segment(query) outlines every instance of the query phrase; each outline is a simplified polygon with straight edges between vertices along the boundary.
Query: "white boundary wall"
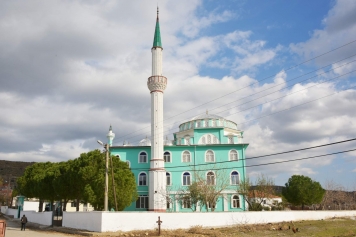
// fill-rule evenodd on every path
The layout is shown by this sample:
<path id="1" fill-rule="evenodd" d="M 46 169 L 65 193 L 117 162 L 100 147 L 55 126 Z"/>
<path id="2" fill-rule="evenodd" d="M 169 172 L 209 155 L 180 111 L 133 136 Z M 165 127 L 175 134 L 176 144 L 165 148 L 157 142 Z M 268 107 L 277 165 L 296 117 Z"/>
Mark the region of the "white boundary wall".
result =
<path id="1" fill-rule="evenodd" d="M 186 213 L 168 213 L 146 212 L 63 212 L 63 226 L 73 228 L 99 232 L 119 231 L 144 230 L 157 228 L 158 215 L 163 222 L 162 229 L 177 229 L 181 228 L 186 229 L 198 225 L 205 227 L 218 227 L 242 224 L 255 224 L 303 220 L 314 220 L 325 219 L 335 217 L 339 217 L 356 216 L 356 211 L 267 211 L 263 212 L 232 212 Z"/>
<path id="2" fill-rule="evenodd" d="M 52 212 L 45 212 L 27 211 L 21 211 L 20 214 L 20 219 L 25 214 L 29 222 L 35 223 L 48 226 L 52 225 Z"/>

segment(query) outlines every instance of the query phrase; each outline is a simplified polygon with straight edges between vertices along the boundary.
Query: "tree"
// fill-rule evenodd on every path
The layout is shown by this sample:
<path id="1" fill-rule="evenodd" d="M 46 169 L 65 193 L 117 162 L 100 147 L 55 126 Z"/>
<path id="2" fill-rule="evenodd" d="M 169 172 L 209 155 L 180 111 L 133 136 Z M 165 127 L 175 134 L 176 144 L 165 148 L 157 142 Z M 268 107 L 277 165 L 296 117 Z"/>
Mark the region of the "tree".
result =
<path id="1" fill-rule="evenodd" d="M 261 174 L 256 178 L 255 183 L 252 183 L 248 177 L 240 182 L 237 192 L 244 196 L 244 198 L 247 202 L 249 211 L 261 211 L 263 208 L 262 204 L 264 200 L 268 200 L 274 197 L 274 183 L 273 179 L 263 174 Z"/>
<path id="2" fill-rule="evenodd" d="M 317 204 L 321 203 L 325 193 L 325 190 L 321 186 L 319 182 L 314 181 L 310 178 L 306 176 L 300 175 L 293 175 L 288 181 L 282 191 L 282 195 L 285 197 L 288 202 L 294 205 L 301 205 L 304 211 L 304 205 L 308 205 Z"/>

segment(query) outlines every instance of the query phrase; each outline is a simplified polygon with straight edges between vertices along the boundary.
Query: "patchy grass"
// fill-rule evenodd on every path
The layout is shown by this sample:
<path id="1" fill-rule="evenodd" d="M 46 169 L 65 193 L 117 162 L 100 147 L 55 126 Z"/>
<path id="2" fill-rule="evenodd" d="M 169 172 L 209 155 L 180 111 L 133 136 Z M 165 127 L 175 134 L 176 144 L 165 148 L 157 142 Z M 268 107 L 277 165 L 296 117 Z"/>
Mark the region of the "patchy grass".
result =
<path id="1" fill-rule="evenodd" d="M 247 237 L 274 236 L 289 236 L 308 237 L 312 236 L 317 237 L 339 237 L 343 236 L 347 237 L 356 236 L 356 217 L 351 218 L 340 218 L 312 221 L 285 222 L 281 223 L 246 225 L 238 225 L 230 227 L 220 228 L 205 228 L 202 226 L 193 226 L 189 229 L 167 230 L 161 230 L 161 236 L 178 237 L 212 237 L 235 236 Z M 93 234 L 93 236 L 99 236 L 103 237 L 114 236 L 158 236 L 158 230 L 153 230 L 151 231 L 141 231 L 123 232 L 101 233 Z"/>

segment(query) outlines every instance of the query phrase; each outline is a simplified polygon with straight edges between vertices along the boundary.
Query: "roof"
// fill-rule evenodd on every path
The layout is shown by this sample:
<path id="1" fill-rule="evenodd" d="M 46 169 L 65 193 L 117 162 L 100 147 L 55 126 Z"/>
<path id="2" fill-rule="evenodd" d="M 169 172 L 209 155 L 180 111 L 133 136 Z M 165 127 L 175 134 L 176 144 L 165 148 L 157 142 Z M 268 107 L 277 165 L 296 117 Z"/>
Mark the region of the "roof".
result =
<path id="1" fill-rule="evenodd" d="M 206 114 L 202 114 L 194 117 L 190 120 L 206 119 L 225 119 L 222 117 L 217 115 L 205 113 Z"/>
<path id="2" fill-rule="evenodd" d="M 160 33 L 159 18 L 159 11 L 157 7 L 157 15 L 156 24 L 154 36 L 153 47 L 161 47 L 162 49 L 162 45 Z"/>

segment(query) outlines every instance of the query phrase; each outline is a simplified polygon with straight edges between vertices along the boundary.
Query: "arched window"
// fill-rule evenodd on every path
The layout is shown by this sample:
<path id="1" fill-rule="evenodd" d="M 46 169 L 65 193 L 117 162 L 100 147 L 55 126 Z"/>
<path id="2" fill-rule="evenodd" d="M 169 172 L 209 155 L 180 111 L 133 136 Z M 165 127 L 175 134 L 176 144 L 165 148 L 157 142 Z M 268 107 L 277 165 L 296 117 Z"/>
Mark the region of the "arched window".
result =
<path id="1" fill-rule="evenodd" d="M 205 144 L 206 144 L 206 141 L 204 136 L 202 139 L 202 143 Z"/>
<path id="2" fill-rule="evenodd" d="M 233 136 L 229 136 L 228 139 L 228 143 L 230 144 L 234 144 Z"/>
<path id="3" fill-rule="evenodd" d="M 143 173 L 143 172 L 139 174 L 139 186 L 146 186 L 147 184 L 147 177 L 146 173 Z"/>
<path id="4" fill-rule="evenodd" d="M 201 127 L 201 122 L 199 121 L 197 121 L 197 126 L 198 128 Z"/>
<path id="5" fill-rule="evenodd" d="M 240 203 L 239 196 L 237 195 L 233 195 L 232 198 L 232 208 L 240 208 Z"/>
<path id="6" fill-rule="evenodd" d="M 238 161 L 238 154 L 236 150 L 231 150 L 230 153 L 229 157 L 230 155 L 230 161 Z"/>
<path id="7" fill-rule="evenodd" d="M 188 151 L 184 151 L 183 154 L 182 162 L 191 162 L 190 159 L 190 152 Z"/>
<path id="8" fill-rule="evenodd" d="M 217 139 L 214 135 L 213 140 L 213 144 L 217 144 Z"/>
<path id="9" fill-rule="evenodd" d="M 232 173 L 231 171 L 230 181 L 231 179 L 231 185 L 238 185 L 239 183 L 239 173 L 237 171 L 233 171 Z"/>
<path id="10" fill-rule="evenodd" d="M 211 171 L 207 173 L 207 185 L 215 185 L 215 176 L 214 172 Z"/>
<path id="11" fill-rule="evenodd" d="M 209 120 L 205 120 L 205 127 L 209 127 Z"/>
<path id="12" fill-rule="evenodd" d="M 215 161 L 214 152 L 210 150 L 209 149 L 206 153 L 206 162 L 214 162 Z"/>
<path id="13" fill-rule="evenodd" d="M 166 185 L 169 186 L 171 185 L 171 174 L 167 172 L 166 173 Z"/>
<path id="14" fill-rule="evenodd" d="M 171 162 L 171 156 L 170 152 L 166 151 L 165 153 L 164 151 L 164 162 Z"/>
<path id="15" fill-rule="evenodd" d="M 139 157 L 139 163 L 147 163 L 147 153 L 145 152 L 140 152 Z"/>
<path id="16" fill-rule="evenodd" d="M 183 172 L 183 185 L 187 186 L 191 184 L 191 176 L 189 172 L 185 172 L 184 174 Z"/>
<path id="17" fill-rule="evenodd" d="M 207 143 L 210 144 L 211 144 L 211 136 L 209 134 L 207 137 Z"/>
<path id="18" fill-rule="evenodd" d="M 187 136 L 185 138 L 185 143 L 186 145 L 190 145 L 190 138 L 191 137 Z"/>
<path id="19" fill-rule="evenodd" d="M 128 166 L 128 168 L 131 168 L 131 165 L 130 161 L 126 161 L 126 163 Z"/>

